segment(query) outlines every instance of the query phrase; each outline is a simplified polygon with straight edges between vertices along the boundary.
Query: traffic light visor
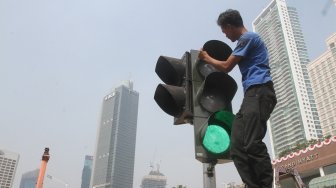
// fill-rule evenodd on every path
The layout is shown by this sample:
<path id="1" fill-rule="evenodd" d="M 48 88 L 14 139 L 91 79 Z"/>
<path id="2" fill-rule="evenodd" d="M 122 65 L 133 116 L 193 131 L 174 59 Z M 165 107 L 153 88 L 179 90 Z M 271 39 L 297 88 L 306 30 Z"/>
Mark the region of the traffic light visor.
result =
<path id="1" fill-rule="evenodd" d="M 206 110 L 213 113 L 218 111 L 221 110 L 226 109 L 231 110 L 231 101 L 233 98 L 237 90 L 237 85 L 233 78 L 228 75 L 228 74 L 221 72 L 213 72 L 206 77 L 202 90 L 197 94 L 199 98 L 200 105 Z"/>
<path id="2" fill-rule="evenodd" d="M 203 50 L 207 51 L 208 54 L 213 58 L 220 61 L 225 61 L 231 55 L 232 51 L 232 49 L 225 43 L 221 41 L 217 40 L 209 40 L 211 41 L 207 41 L 203 46 Z"/>
<path id="3" fill-rule="evenodd" d="M 225 43 L 221 41 L 215 40 L 209 40 L 211 41 L 207 41 L 203 46 L 203 50 L 204 50 L 213 58 L 220 61 L 224 61 L 228 59 L 232 52 L 232 49 Z M 210 73 L 218 71 L 217 69 L 216 69 L 211 65 L 207 63 L 206 63 L 202 60 L 200 60 L 197 65 L 197 68 L 200 74 L 203 78 L 206 78 Z"/>
<path id="4" fill-rule="evenodd" d="M 172 116 L 176 117 L 180 115 L 183 111 L 183 107 L 185 103 L 186 98 L 185 95 L 185 90 L 183 87 L 171 86 L 172 85 L 159 84 L 156 89 L 155 93 L 154 98 L 156 102 L 160 107 L 163 111 Z"/>
<path id="5" fill-rule="evenodd" d="M 212 122 L 219 122 L 219 124 L 221 124 L 225 126 L 231 130 L 232 126 L 235 116 L 234 114 L 228 111 L 222 110 L 220 111 L 219 111 L 215 113 L 211 116 L 209 121 Z"/>
<path id="6" fill-rule="evenodd" d="M 185 73 L 185 66 L 186 66 L 181 59 L 171 58 L 173 57 L 160 56 L 157 62 L 156 66 L 155 71 L 164 83 L 171 85 L 180 86 L 182 85 Z"/>

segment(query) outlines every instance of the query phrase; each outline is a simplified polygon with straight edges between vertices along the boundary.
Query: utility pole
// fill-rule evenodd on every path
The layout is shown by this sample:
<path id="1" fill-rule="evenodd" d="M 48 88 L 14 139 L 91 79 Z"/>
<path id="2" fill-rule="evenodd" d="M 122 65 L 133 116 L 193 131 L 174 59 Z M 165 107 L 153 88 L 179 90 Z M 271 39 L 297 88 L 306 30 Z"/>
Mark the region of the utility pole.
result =
<path id="1" fill-rule="evenodd" d="M 39 174 L 38 179 L 36 184 L 36 188 L 42 188 L 43 186 L 43 182 L 44 178 L 47 165 L 48 160 L 49 162 L 50 157 L 49 152 L 49 148 L 45 148 L 44 152 L 42 156 L 42 158 Z"/>
<path id="2" fill-rule="evenodd" d="M 216 188 L 216 184 L 215 169 L 215 164 L 213 163 L 203 163 L 203 188 Z"/>

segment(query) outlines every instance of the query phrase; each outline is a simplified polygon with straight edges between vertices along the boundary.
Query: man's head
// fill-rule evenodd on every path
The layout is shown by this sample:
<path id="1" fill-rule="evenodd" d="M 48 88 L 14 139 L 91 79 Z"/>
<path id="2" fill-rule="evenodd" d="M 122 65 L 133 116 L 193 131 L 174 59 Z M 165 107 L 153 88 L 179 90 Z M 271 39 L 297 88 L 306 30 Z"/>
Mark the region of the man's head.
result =
<path id="1" fill-rule="evenodd" d="M 226 36 L 228 38 L 233 42 L 237 40 L 238 40 L 242 33 L 242 29 L 246 29 L 244 27 L 242 18 L 238 10 L 229 9 L 219 15 L 217 22 L 217 24 L 221 27 L 222 31 Z"/>

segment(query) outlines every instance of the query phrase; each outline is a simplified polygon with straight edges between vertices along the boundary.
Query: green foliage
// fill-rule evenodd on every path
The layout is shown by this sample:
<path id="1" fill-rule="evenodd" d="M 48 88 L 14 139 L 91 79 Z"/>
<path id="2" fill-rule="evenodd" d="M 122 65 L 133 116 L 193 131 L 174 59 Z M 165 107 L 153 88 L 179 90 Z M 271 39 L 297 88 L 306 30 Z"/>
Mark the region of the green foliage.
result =
<path id="1" fill-rule="evenodd" d="M 288 148 L 279 153 L 279 158 L 280 158 L 289 154 L 292 152 L 292 149 Z"/>
<path id="2" fill-rule="evenodd" d="M 281 152 L 280 152 L 278 157 L 280 158 L 287 155 L 298 151 L 306 148 L 310 146 L 311 145 L 313 145 L 318 143 L 321 141 L 314 139 L 310 139 L 312 140 L 302 142 L 298 142 L 293 146 L 284 150 Z"/>
<path id="3" fill-rule="evenodd" d="M 328 135 L 323 138 L 325 139 L 329 139 L 333 136 L 332 135 Z"/>

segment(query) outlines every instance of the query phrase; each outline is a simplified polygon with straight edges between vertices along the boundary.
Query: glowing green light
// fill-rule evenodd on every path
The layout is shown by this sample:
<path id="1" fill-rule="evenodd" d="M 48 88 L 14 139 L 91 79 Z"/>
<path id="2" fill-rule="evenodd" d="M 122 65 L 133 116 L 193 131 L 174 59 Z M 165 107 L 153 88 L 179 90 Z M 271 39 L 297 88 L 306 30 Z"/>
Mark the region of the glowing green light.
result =
<path id="1" fill-rule="evenodd" d="M 228 133 L 223 127 L 216 125 L 209 125 L 206 130 L 205 133 L 203 140 L 203 146 L 210 152 L 216 154 L 220 154 L 225 152 L 229 149 L 230 143 L 230 137 Z"/>

